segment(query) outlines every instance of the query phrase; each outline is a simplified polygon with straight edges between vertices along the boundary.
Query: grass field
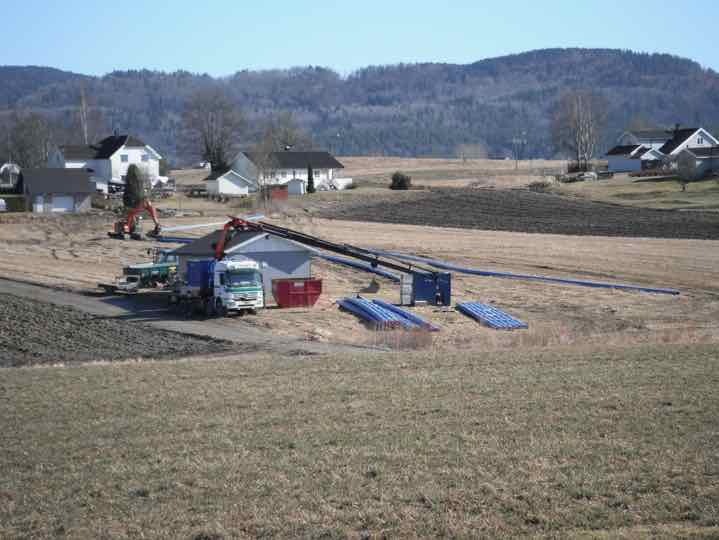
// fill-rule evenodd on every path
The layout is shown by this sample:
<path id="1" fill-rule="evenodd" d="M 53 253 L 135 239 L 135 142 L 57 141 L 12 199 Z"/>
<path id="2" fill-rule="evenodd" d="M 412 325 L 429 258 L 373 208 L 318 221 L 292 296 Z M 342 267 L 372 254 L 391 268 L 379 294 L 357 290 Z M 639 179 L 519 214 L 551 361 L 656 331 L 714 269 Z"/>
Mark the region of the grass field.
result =
<path id="1" fill-rule="evenodd" d="M 719 182 L 715 179 L 687 183 L 686 191 L 681 191 L 681 185 L 674 179 L 632 178 L 626 175 L 617 175 L 615 178 L 593 182 L 579 182 L 555 186 L 555 190 L 562 194 L 578 196 L 592 200 L 643 208 L 670 209 L 719 210 Z"/>
<path id="2" fill-rule="evenodd" d="M 0 538 L 98 538 L 389 537 L 566 536 L 581 538 L 717 537 L 719 533 L 719 357 L 715 347 L 693 345 L 590 351 L 564 349 L 476 355 L 419 353 L 396 355 L 291 359 L 251 358 L 53 368 L 21 368 L 5 371 L 0 386 L 2 449 L 0 456 Z"/>

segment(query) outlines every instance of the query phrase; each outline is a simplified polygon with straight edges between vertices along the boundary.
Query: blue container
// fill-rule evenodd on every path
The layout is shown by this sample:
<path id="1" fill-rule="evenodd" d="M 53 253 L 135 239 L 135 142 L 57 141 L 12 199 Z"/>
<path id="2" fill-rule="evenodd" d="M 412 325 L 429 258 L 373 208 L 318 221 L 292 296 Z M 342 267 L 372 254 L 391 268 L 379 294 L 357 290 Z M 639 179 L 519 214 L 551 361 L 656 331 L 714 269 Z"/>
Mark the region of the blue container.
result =
<path id="1" fill-rule="evenodd" d="M 413 275 L 413 303 L 426 303 L 432 305 L 451 306 L 451 274 L 447 272 L 437 272 L 433 273 L 415 272 Z"/>
<path id="2" fill-rule="evenodd" d="M 215 260 L 201 260 L 199 261 L 188 261 L 187 266 L 187 282 L 190 287 L 198 287 L 201 289 L 207 289 L 212 288 L 213 282 L 213 276 L 215 264 Z"/>

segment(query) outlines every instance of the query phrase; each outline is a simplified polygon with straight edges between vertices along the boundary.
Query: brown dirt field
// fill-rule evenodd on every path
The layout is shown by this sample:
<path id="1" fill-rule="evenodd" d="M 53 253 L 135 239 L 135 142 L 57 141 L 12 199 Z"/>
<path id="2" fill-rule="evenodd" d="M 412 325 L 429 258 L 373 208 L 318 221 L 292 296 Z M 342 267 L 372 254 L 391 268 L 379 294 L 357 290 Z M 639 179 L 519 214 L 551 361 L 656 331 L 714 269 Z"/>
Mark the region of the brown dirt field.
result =
<path id="1" fill-rule="evenodd" d="M 339 312 L 333 301 L 357 293 L 397 302 L 399 298 L 398 286 L 378 277 L 379 291 L 370 294 L 371 276 L 324 262 L 314 262 L 314 273 L 324 279 L 324 293 L 317 306 L 308 310 L 265 310 L 249 323 L 278 335 L 323 342 L 406 347 L 430 347 L 442 350 L 461 347 L 479 350 L 541 346 L 562 343 L 712 342 L 718 338 L 714 322 L 719 319 L 719 241 L 560 236 L 325 220 L 293 217 L 275 220 L 279 223 L 336 241 L 419 254 L 485 269 L 612 281 L 679 288 L 683 294 L 678 297 L 603 290 L 467 276 L 455 274 L 453 284 L 454 301 L 471 300 L 490 302 L 529 323 L 529 331 L 502 333 L 486 329 L 458 313 L 420 307 L 415 310 L 443 328 L 430 339 L 368 331 L 351 315 Z M 124 264 L 146 260 L 146 251 L 154 243 L 111 240 L 104 235 L 111 219 L 103 226 L 97 218 L 75 219 L 53 216 L 58 219 L 31 220 L 27 223 L 3 224 L 0 228 L 0 275 L 32 282 L 82 290 L 93 289 L 97 282 L 112 280 Z M 165 225 L 201 223 L 207 218 L 176 218 Z M 201 229 L 186 234 L 200 236 Z"/>

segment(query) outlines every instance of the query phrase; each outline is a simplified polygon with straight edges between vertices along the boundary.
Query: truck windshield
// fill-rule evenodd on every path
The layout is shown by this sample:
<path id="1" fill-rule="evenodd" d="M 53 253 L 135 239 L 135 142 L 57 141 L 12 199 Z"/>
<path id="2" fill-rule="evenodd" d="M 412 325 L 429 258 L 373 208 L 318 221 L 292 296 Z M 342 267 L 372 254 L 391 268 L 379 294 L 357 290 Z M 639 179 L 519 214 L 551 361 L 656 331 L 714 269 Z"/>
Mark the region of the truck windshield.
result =
<path id="1" fill-rule="evenodd" d="M 262 282 L 261 274 L 256 270 L 248 269 L 246 270 L 232 270 L 227 272 L 228 285 L 232 287 L 253 286 L 260 286 Z"/>

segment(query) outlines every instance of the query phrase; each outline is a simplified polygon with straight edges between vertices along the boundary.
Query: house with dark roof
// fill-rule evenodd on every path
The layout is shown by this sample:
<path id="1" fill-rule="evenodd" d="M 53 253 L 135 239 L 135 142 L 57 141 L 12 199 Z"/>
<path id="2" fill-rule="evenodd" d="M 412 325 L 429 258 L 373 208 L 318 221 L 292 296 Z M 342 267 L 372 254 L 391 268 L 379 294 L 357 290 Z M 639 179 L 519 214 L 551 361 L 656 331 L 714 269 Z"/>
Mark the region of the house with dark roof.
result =
<path id="1" fill-rule="evenodd" d="M 97 191 L 90 172 L 80 169 L 40 168 L 27 168 L 21 170 L 19 182 L 26 199 L 28 207 L 34 212 L 71 213 L 85 211 L 91 209 L 91 195 Z"/>
<path id="2" fill-rule="evenodd" d="M 719 140 L 702 127 L 682 128 L 678 125 L 673 129 L 655 129 L 627 131 L 619 137 L 617 146 L 609 150 L 605 156 L 611 172 L 630 172 L 660 167 L 675 167 L 679 156 L 685 149 L 698 149 L 711 147 L 719 144 Z"/>
<path id="3" fill-rule="evenodd" d="M 257 262 L 263 277 L 263 283 L 266 299 L 271 298 L 273 279 L 311 278 L 311 261 L 315 251 L 311 248 L 290 240 L 258 231 L 236 231 L 225 244 L 225 258 L 231 260 L 251 260 Z M 188 261 L 214 259 L 216 246 L 223 231 L 217 230 L 171 252 L 178 256 L 178 273 L 181 280 L 186 278 Z"/>
<path id="4" fill-rule="evenodd" d="M 114 134 L 96 143 L 88 145 L 67 145 L 56 148 L 51 152 L 48 161 L 48 166 L 54 168 L 81 169 L 90 172 L 99 190 L 107 194 L 110 183 L 123 184 L 129 165 L 136 165 L 147 174 L 152 183 L 159 177 L 159 163 L 162 157 L 157 151 L 135 136 Z"/>
<path id="5" fill-rule="evenodd" d="M 285 151 L 262 154 L 255 152 L 243 151 L 236 156 L 228 170 L 210 175 L 207 179 L 207 190 L 209 195 L 244 195 L 255 192 L 265 186 L 286 186 L 290 195 L 305 195 L 307 187 L 310 170 L 317 190 L 342 190 L 352 183 L 352 178 L 341 177 L 341 171 L 344 167 L 333 155 L 323 151 Z"/>

